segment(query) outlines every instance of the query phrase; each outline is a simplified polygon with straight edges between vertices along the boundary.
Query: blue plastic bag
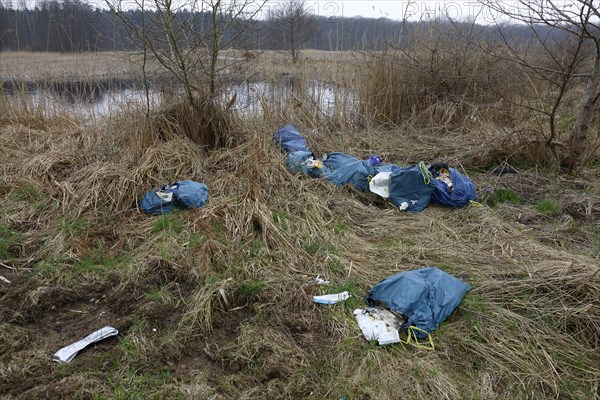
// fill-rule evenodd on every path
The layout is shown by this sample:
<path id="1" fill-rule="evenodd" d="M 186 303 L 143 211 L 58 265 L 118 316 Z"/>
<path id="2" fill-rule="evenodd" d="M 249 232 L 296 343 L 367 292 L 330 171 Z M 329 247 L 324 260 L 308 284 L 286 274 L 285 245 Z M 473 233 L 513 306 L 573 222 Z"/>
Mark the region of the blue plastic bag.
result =
<path id="1" fill-rule="evenodd" d="M 434 192 L 432 194 L 431 203 L 449 207 L 463 207 L 469 204 L 470 201 L 476 201 L 477 197 L 476 190 L 473 184 L 469 179 L 454 168 L 448 168 L 450 174 L 449 178 L 453 186 L 450 186 L 442 180 L 434 179 L 439 175 L 439 171 L 437 169 L 430 167 L 429 169 L 434 178 L 432 181 L 435 186 Z"/>
<path id="2" fill-rule="evenodd" d="M 289 153 L 286 157 L 285 163 L 290 171 L 295 174 L 300 173 L 307 173 L 306 161 L 312 156 L 312 152 L 302 151 L 295 151 Z"/>
<path id="3" fill-rule="evenodd" d="M 402 168 L 394 164 L 385 163 L 387 164 L 380 164 L 374 167 L 376 173 L 385 172 L 390 172 L 394 171 L 399 170 Z"/>
<path id="4" fill-rule="evenodd" d="M 179 187 L 176 193 L 177 200 L 186 208 L 199 208 L 204 207 L 208 198 L 208 188 L 205 184 L 188 180 L 178 182 Z"/>
<path id="5" fill-rule="evenodd" d="M 171 189 L 169 185 L 164 185 L 159 191 L 155 190 L 150 191 L 145 194 L 140 202 L 140 208 L 149 215 L 156 215 L 165 214 L 171 212 L 179 207 L 173 196 L 175 188 Z M 170 197 L 163 194 L 171 194 Z"/>
<path id="6" fill-rule="evenodd" d="M 364 192 L 369 191 L 369 177 L 375 175 L 376 171 L 372 166 L 368 160 L 361 160 L 344 153 L 335 152 L 323 155 L 323 169 L 321 176 L 327 179 L 337 186 L 341 186 L 349 184 Z"/>
<path id="7" fill-rule="evenodd" d="M 436 267 L 428 267 L 421 269 L 403 272 L 394 275 L 384 279 L 378 283 L 368 292 L 367 303 L 371 306 L 382 305 L 390 310 L 404 314 L 407 318 L 407 323 L 401 327 L 406 332 L 409 326 L 413 325 L 427 332 L 434 332 L 440 325 L 458 306 L 471 286 L 461 281 Z M 416 331 L 417 337 L 427 337 L 422 333 Z"/>
<path id="8" fill-rule="evenodd" d="M 389 199 L 391 203 L 403 210 L 413 212 L 419 212 L 426 208 L 429 204 L 435 187 L 431 181 L 431 175 L 423 163 L 407 167 L 400 167 L 397 169 L 393 169 L 389 179 Z"/>
<path id="9" fill-rule="evenodd" d="M 275 143 L 279 145 L 288 153 L 292 153 L 298 151 L 302 151 L 307 152 L 312 154 L 303 136 L 298 132 L 294 126 L 288 124 L 281 128 L 275 133 L 274 138 Z"/>
<path id="10" fill-rule="evenodd" d="M 140 202 L 140 208 L 145 212 L 151 215 L 157 215 L 169 213 L 176 209 L 196 208 L 200 208 L 204 206 L 208 198 L 208 188 L 205 184 L 187 180 L 167 185 L 162 185 L 159 190 L 152 190 L 146 193 Z"/>

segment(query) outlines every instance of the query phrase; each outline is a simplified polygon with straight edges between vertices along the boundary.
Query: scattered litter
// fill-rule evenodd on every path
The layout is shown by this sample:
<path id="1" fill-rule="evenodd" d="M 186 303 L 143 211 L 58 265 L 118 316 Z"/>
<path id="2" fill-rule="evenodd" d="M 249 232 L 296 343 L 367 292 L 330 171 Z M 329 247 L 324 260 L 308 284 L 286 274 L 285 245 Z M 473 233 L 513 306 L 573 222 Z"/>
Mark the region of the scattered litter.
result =
<path id="1" fill-rule="evenodd" d="M 376 171 L 372 166 L 370 162 L 366 160 L 361 160 L 347 154 L 339 152 L 334 152 L 323 155 L 323 160 L 324 168 L 321 176 L 328 180 L 335 185 L 339 187 L 346 185 L 350 185 L 361 191 L 366 192 L 369 190 L 369 178 L 376 175 Z"/>
<path id="2" fill-rule="evenodd" d="M 508 166 L 498 166 L 491 172 L 494 174 L 498 176 L 500 176 L 506 174 L 518 174 L 518 172 L 515 168 Z"/>
<path id="3" fill-rule="evenodd" d="M 379 308 L 367 307 L 363 309 L 355 309 L 354 314 L 357 322 L 365 338 L 370 341 L 377 340 L 379 345 L 386 345 L 400 342 L 399 330 L 402 322 L 398 316 L 387 310 Z"/>
<path id="4" fill-rule="evenodd" d="M 432 182 L 435 187 L 432 195 L 431 202 L 442 206 L 451 207 L 463 207 L 467 205 L 472 201 L 477 201 L 477 197 L 475 188 L 472 182 L 464 175 L 444 163 L 437 163 L 429 166 L 428 169 L 434 178 Z"/>
<path id="5" fill-rule="evenodd" d="M 389 183 L 390 179 L 391 171 L 387 171 L 385 172 L 380 172 L 373 177 L 369 183 L 369 187 L 370 191 L 386 199 L 389 197 Z"/>
<path id="6" fill-rule="evenodd" d="M 410 328 L 417 328 L 412 331 L 416 338 L 426 338 L 430 332 L 435 331 L 444 320 L 456 309 L 471 286 L 436 267 L 428 267 L 399 273 L 384 279 L 378 283 L 367 293 L 367 304 L 372 307 L 381 306 L 394 312 L 406 316 L 407 322 L 400 327 L 410 335 Z"/>
<path id="7" fill-rule="evenodd" d="M 439 163 L 430 166 L 429 169 L 432 174 L 436 180 L 440 181 L 445 184 L 448 188 L 450 192 L 453 191 L 453 183 L 450 177 L 450 168 L 447 164 L 443 163 Z"/>
<path id="8" fill-rule="evenodd" d="M 106 326 L 92 333 L 86 337 L 72 344 L 62 348 L 53 355 L 52 360 L 61 363 L 69 363 L 76 356 L 79 351 L 92 344 L 118 334 L 118 330 L 110 326 Z"/>
<path id="9" fill-rule="evenodd" d="M 374 154 L 370 156 L 368 160 L 370 164 L 374 167 L 380 166 L 379 165 L 383 162 L 381 158 L 376 154 Z"/>
<path id="10" fill-rule="evenodd" d="M 323 165 L 321 160 L 315 159 L 304 138 L 292 125 L 286 125 L 275 133 L 274 138 L 275 143 L 281 147 L 287 154 L 285 163 L 290 171 L 295 174 L 301 173 L 315 177 L 320 176 Z"/>
<path id="11" fill-rule="evenodd" d="M 323 155 L 322 160 L 317 159 L 310 150 L 304 137 L 291 125 L 286 125 L 275 133 L 274 140 L 287 154 L 286 164 L 292 173 L 302 173 L 309 176 L 325 178 L 337 186 L 350 185 L 363 192 L 370 191 L 388 200 L 402 211 L 419 212 L 423 210 L 431 203 L 448 207 L 464 207 L 477 200 L 475 187 L 467 177 L 445 163 L 435 163 L 428 166 L 423 162 L 411 166 L 403 167 L 383 162 L 379 155 L 373 153 L 366 161 L 341 152 L 333 152 Z"/>
<path id="12" fill-rule="evenodd" d="M 317 285 L 329 285 L 330 283 L 330 281 L 329 280 L 325 280 L 321 278 L 320 279 L 320 275 L 318 275 L 315 280 Z"/>
<path id="13" fill-rule="evenodd" d="M 426 208 L 429 204 L 435 187 L 432 182 L 432 176 L 423 162 L 412 166 L 394 169 L 389 177 L 388 192 L 389 190 L 389 199 L 391 203 L 402 210 L 413 212 L 419 212 Z"/>
<path id="14" fill-rule="evenodd" d="M 11 284 L 11 281 L 4 277 L 5 276 L 0 275 L 0 280 L 8 284 Z"/>
<path id="15" fill-rule="evenodd" d="M 323 168 L 323 164 L 322 161 L 311 156 L 310 158 L 306 160 L 306 166 L 309 168 L 316 168 L 320 169 Z"/>
<path id="16" fill-rule="evenodd" d="M 287 153 L 291 153 L 299 151 L 302 151 L 310 153 L 308 146 L 304 138 L 297 130 L 294 126 L 288 124 L 283 127 L 276 132 L 274 136 L 275 143 L 282 147 L 283 150 Z"/>
<path id="17" fill-rule="evenodd" d="M 347 300 L 347 299 L 352 296 L 346 291 L 344 291 L 344 292 L 336 294 L 332 294 L 317 296 L 313 296 L 313 302 L 320 304 L 335 304 L 339 302 Z"/>
<path id="18" fill-rule="evenodd" d="M 140 203 L 141 209 L 148 214 L 155 215 L 165 214 L 177 209 L 200 208 L 205 205 L 208 198 L 208 188 L 205 184 L 188 180 L 177 182 L 168 185 L 161 185 L 159 189 L 150 191 L 146 193 Z"/>

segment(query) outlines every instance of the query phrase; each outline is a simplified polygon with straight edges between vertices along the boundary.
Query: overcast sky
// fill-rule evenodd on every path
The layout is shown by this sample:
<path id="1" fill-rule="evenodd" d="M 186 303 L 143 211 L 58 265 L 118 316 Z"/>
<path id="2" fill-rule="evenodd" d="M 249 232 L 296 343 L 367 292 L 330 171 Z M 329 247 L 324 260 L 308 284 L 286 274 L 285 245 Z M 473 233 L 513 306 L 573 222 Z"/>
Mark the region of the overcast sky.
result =
<path id="1" fill-rule="evenodd" d="M 333 18 L 342 17 L 387 18 L 397 20 L 401 20 L 405 18 L 410 21 L 429 20 L 448 16 L 456 20 L 469 20 L 475 17 L 478 23 L 493 23 L 506 18 L 482 6 L 477 0 L 330 0 L 305 0 L 306 7 L 314 14 L 325 17 Z M 269 10 L 275 8 L 281 4 L 282 0 L 266 0 L 265 5 L 255 17 L 266 18 Z M 215 0 L 174 0 L 175 4 L 180 3 L 185 5 L 192 4 L 203 9 L 208 9 L 208 4 Z M 5 3 L 17 5 L 25 4 L 31 8 L 46 0 L 0 0 Z M 517 13 L 524 8 L 517 0 L 496 0 Z M 136 8 L 141 0 L 108 0 L 114 3 L 121 3 L 125 9 Z M 106 0 L 80 0 L 94 6 L 106 7 Z M 570 3 L 576 2 L 578 0 L 548 0 L 563 7 Z M 233 3 L 238 4 L 247 0 L 222 0 L 223 4 Z M 256 6 L 265 0 L 250 0 L 252 6 Z M 153 0 L 146 0 L 146 5 L 151 7 Z"/>
<path id="2" fill-rule="evenodd" d="M 372 1 L 360 0 L 337 0 L 333 1 L 319 0 L 305 0 L 307 7 L 317 15 L 328 17 L 349 17 L 360 16 L 368 18 L 386 18 L 401 20 L 405 17 L 409 20 L 428 20 L 448 16 L 454 19 L 471 19 L 476 16 L 478 23 L 492 23 L 502 17 L 496 13 L 484 7 L 476 0 L 398 0 L 376 0 Z M 514 0 L 498 0 L 515 11 L 519 11 L 519 2 Z M 266 9 L 277 6 L 278 0 L 267 0 Z M 554 0 L 555 3 L 561 4 L 568 3 L 570 0 Z"/>
<path id="3" fill-rule="evenodd" d="M 481 6 L 478 2 L 473 0 L 455 1 L 433 0 L 405 1 L 383 0 L 368 1 L 364 0 L 338 0 L 334 1 L 318 0 L 306 0 L 307 7 L 314 13 L 321 16 L 330 17 L 349 17 L 360 16 L 370 18 L 387 18 L 401 20 L 405 14 L 410 20 L 429 19 L 443 16 L 448 13 L 454 18 L 466 18 L 470 15 L 474 15 L 481 10 Z M 276 0 L 268 0 L 267 7 L 277 7 L 278 1 Z"/>

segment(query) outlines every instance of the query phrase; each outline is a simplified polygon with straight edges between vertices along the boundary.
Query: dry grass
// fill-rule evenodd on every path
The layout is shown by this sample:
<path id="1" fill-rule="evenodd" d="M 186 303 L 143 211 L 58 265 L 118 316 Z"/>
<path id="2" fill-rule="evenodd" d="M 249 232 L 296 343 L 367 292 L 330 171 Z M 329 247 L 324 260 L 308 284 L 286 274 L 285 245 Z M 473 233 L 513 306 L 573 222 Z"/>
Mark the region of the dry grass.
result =
<path id="1" fill-rule="evenodd" d="M 600 279 L 597 242 L 599 188 L 597 179 L 554 181 L 550 175 L 533 169 L 514 178 L 491 176 L 480 168 L 507 156 L 505 131 L 489 123 L 471 122 L 473 129 L 405 124 L 387 130 L 372 122 L 353 123 L 341 113 L 318 118 L 306 104 L 294 109 L 281 104 L 254 118 L 232 118 L 220 107 L 197 116 L 181 105 L 146 117 L 133 113 L 87 128 L 71 117 L 39 115 L 14 106 L 11 119 L 0 123 L 0 142 L 5 152 L 0 178 L 0 230 L 9 240 L 0 243 L 7 256 L 0 270 L 13 283 L 1 284 L 0 393 L 7 398 L 237 398 L 242 399 L 321 398 L 392 399 L 401 397 L 450 399 L 475 398 L 594 398 L 599 391 Z M 444 160 L 467 169 L 479 188 L 510 189 L 525 199 L 524 204 L 479 205 L 460 210 L 431 207 L 419 214 L 401 214 L 376 197 L 287 172 L 282 152 L 272 143 L 272 133 L 284 122 L 295 122 L 317 154 L 338 150 L 364 157 L 376 152 L 393 163 Z M 435 353 L 401 345 L 377 348 L 363 339 L 351 313 L 374 283 L 392 273 L 434 264 L 473 285 L 458 311 L 434 333 Z M 189 178 L 208 184 L 209 200 L 206 207 L 153 218 L 136 209 L 136 200 L 155 185 Z M 48 358 L 60 347 L 105 324 L 117 326 L 122 335 L 79 354 L 70 366 L 52 365 Z M 560 218 L 572 217 L 568 241 L 560 237 L 567 228 L 559 218 L 536 215 L 535 200 L 553 195 L 567 200 L 583 196 L 592 203 L 589 216 L 564 208 Z M 353 299 L 332 308 L 315 306 L 310 297 L 323 291 L 351 290 Z M 313 279 L 319 274 L 333 282 L 331 289 L 316 286 Z M 210 133 L 198 129 L 217 119 Z"/>
<path id="2" fill-rule="evenodd" d="M 122 52 L 84 53 L 62 53 L 16 52 L 3 52 L 0 62 L 0 74 L 3 80 L 36 81 L 44 81 L 49 82 L 67 80 L 83 80 L 107 78 L 126 77 L 130 76 L 136 69 L 134 65 L 137 55 Z"/>
<path id="3" fill-rule="evenodd" d="M 359 93 L 361 112 L 371 120 L 386 124 L 400 124 L 408 121 L 416 126 L 441 128 L 450 127 L 455 130 L 459 127 L 465 129 L 479 124 L 483 121 L 513 123 L 517 109 L 508 102 L 521 94 L 523 87 L 513 75 L 510 79 L 499 79 L 498 76 L 508 75 L 510 67 L 489 56 L 482 50 L 461 48 L 461 43 L 448 38 L 432 37 L 417 38 L 408 48 L 396 49 L 371 55 L 367 62 L 368 67 L 363 70 L 364 77 L 360 79 Z"/>

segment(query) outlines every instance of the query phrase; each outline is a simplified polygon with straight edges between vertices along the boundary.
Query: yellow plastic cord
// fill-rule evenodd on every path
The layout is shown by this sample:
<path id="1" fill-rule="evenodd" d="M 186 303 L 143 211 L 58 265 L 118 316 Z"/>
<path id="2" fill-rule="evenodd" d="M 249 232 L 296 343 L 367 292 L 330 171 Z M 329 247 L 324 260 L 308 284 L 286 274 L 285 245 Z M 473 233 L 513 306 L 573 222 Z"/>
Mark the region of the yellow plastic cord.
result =
<path id="1" fill-rule="evenodd" d="M 424 162 L 422 161 L 421 161 L 418 166 L 424 180 L 425 185 L 429 185 L 431 181 L 432 177 L 432 175 L 431 173 L 427 168 Z"/>
<path id="2" fill-rule="evenodd" d="M 483 204 L 476 201 L 470 200 L 469 201 L 469 205 L 474 206 L 478 206 L 476 207 L 483 206 Z"/>
<path id="3" fill-rule="evenodd" d="M 430 334 L 424 330 L 417 327 L 410 325 L 407 332 L 408 334 L 406 342 L 401 340 L 402 344 L 403 343 L 414 346 L 415 347 L 424 350 L 434 351 L 435 347 L 432 338 Z M 417 331 L 426 334 L 428 339 L 429 344 L 423 344 L 419 342 L 416 333 Z"/>

